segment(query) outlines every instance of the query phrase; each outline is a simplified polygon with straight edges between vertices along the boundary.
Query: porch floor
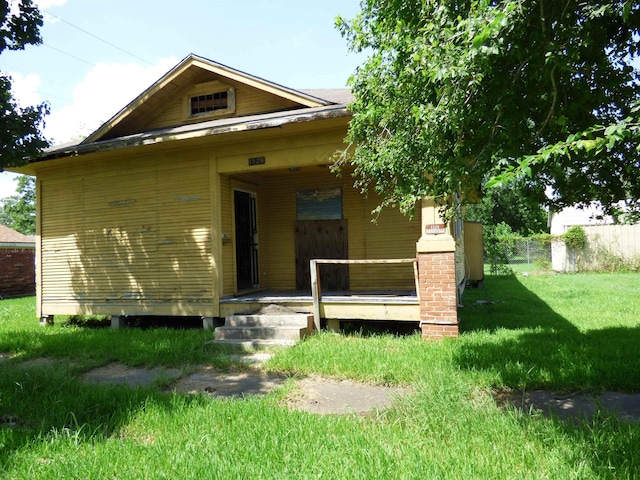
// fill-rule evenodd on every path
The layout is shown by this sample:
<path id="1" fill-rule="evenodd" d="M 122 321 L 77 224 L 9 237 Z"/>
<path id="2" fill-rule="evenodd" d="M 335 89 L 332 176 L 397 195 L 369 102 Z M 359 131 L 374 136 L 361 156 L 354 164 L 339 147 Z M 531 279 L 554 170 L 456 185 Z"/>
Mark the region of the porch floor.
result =
<path id="1" fill-rule="evenodd" d="M 322 295 L 321 302 L 321 317 L 331 319 L 389 320 L 408 321 L 420 321 L 419 303 L 415 290 L 380 290 L 378 291 L 360 291 L 328 292 Z M 266 305 L 273 304 L 284 306 L 301 313 L 313 313 L 313 299 L 310 292 L 292 291 L 278 291 L 262 290 L 234 296 L 223 297 L 220 301 L 220 314 L 224 317 L 232 314 L 251 313 L 259 310 Z"/>

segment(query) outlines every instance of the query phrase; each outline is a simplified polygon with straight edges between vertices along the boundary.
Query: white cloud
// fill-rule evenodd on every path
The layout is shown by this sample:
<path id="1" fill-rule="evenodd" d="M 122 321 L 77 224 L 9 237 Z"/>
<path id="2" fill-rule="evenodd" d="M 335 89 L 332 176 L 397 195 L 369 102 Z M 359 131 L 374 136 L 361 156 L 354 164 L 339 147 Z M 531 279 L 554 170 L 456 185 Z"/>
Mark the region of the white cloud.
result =
<path id="1" fill-rule="evenodd" d="M 7 172 L 0 172 L 0 200 L 10 196 L 16 195 L 16 190 L 17 184 L 16 179 L 18 176 L 18 174 Z"/>
<path id="2" fill-rule="evenodd" d="M 52 7 L 57 7 L 66 4 L 68 0 L 35 0 L 34 2 L 40 11 Z M 17 14 L 19 11 L 20 2 L 17 0 L 9 0 L 10 14 Z M 44 18 L 48 17 L 45 13 Z"/>
<path id="3" fill-rule="evenodd" d="M 52 7 L 58 7 L 66 4 L 68 0 L 35 0 L 35 4 L 37 5 L 39 9 L 44 9 Z"/>
<path id="4" fill-rule="evenodd" d="M 159 60 L 155 65 L 145 66 L 135 63 L 101 63 L 95 66 L 74 89 L 72 93 L 72 104 L 53 111 L 46 119 L 45 136 L 53 140 L 55 144 L 65 142 L 85 136 L 97 129 L 100 125 L 109 119 L 156 81 L 177 63 L 178 59 L 171 57 Z"/>
<path id="5" fill-rule="evenodd" d="M 32 106 L 40 103 L 40 98 L 37 91 L 41 83 L 40 75 L 34 74 L 23 75 L 15 72 L 10 72 L 9 75 L 12 80 L 12 85 L 11 92 L 18 105 L 22 107 Z"/>

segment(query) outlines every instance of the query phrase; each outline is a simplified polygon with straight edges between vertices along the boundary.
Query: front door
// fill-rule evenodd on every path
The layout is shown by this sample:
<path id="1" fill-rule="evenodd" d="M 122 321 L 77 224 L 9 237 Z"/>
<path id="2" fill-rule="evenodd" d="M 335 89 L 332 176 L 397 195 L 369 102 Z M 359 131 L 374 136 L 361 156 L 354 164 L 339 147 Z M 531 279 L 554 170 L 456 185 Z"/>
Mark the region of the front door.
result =
<path id="1" fill-rule="evenodd" d="M 247 192 L 236 190 L 234 194 L 235 223 L 236 261 L 236 273 L 237 291 L 247 290 L 258 287 L 259 280 L 258 269 L 257 221 L 256 220 L 256 201 L 255 196 Z"/>

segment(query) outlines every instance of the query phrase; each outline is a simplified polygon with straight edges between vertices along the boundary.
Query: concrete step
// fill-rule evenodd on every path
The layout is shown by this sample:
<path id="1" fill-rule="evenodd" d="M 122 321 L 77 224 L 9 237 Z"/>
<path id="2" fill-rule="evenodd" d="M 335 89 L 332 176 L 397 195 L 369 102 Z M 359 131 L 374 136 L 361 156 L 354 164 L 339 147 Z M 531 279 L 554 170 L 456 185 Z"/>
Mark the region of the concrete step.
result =
<path id="1" fill-rule="evenodd" d="M 230 339 L 225 339 L 223 340 L 212 340 L 217 344 L 228 345 L 236 349 L 246 351 L 251 351 L 292 346 L 296 344 L 298 340 L 286 340 L 282 339 L 278 340 L 262 340 L 258 339 L 254 340 Z"/>
<path id="2" fill-rule="evenodd" d="M 307 328 L 294 326 L 292 327 L 287 326 L 265 327 L 245 327 L 223 326 L 215 329 L 215 340 L 222 340 L 232 339 L 253 340 L 298 340 L 307 334 Z"/>
<path id="3" fill-rule="evenodd" d="M 265 327 L 296 326 L 309 328 L 313 323 L 313 315 L 305 314 L 277 315 L 262 315 L 258 314 L 248 315 L 243 315 L 236 314 L 225 317 L 225 326 L 250 327 Z"/>

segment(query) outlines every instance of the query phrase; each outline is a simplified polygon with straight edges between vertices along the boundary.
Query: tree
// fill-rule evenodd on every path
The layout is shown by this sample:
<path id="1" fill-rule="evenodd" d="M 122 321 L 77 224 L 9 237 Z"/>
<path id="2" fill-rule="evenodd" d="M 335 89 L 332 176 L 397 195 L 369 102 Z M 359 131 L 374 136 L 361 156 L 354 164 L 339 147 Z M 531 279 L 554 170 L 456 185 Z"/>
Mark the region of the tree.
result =
<path id="1" fill-rule="evenodd" d="M 498 225 L 502 223 L 509 226 L 512 232 L 521 236 L 548 232 L 548 213 L 537 203 L 530 200 L 526 192 L 521 189 L 500 187 L 496 187 L 488 191 L 481 201 L 475 204 L 468 205 L 465 212 L 465 219 L 481 222 L 485 227 Z"/>
<path id="2" fill-rule="evenodd" d="M 640 73 L 638 66 L 640 23 L 640 2 L 628 0 L 361 0 L 362 11 L 350 22 L 338 17 L 337 25 L 352 50 L 369 52 L 369 56 L 349 80 L 355 97 L 348 138 L 356 147 L 349 160 L 354 164 L 358 183 L 364 190 L 372 188 L 384 197 L 383 205 L 398 204 L 403 212 L 410 212 L 418 198 L 430 196 L 443 206 L 443 211 L 450 214 L 452 193 L 461 193 L 463 201 L 474 201 L 488 189 L 520 181 L 530 199 L 553 208 L 599 201 L 610 214 L 615 201 L 630 200 L 631 208 L 640 210 L 640 184 L 637 180 L 640 167 Z"/>
<path id="3" fill-rule="evenodd" d="M 31 106 L 24 108 L 19 107 L 11 93 L 11 78 L 4 73 L 0 71 L 0 107 L 2 114 L 0 118 L 0 172 L 6 167 L 23 165 L 27 158 L 33 158 L 44 148 L 48 145 L 40 130 L 45 115 L 49 113 L 48 105 L 44 103 L 37 106 Z M 11 7 L 11 3 L 6 0 L 0 0 L 0 13 L 2 20 L 0 24 L 0 54 L 5 50 L 22 50 L 28 44 L 41 44 L 39 29 L 42 25 L 42 16 L 31 0 L 21 0 L 14 12 Z"/>
<path id="4" fill-rule="evenodd" d="M 17 194 L 0 201 L 0 223 L 10 228 L 26 235 L 32 235 L 35 233 L 36 211 L 35 203 L 36 199 L 35 188 L 35 178 L 23 175 L 16 179 L 18 185 L 16 190 Z"/>

